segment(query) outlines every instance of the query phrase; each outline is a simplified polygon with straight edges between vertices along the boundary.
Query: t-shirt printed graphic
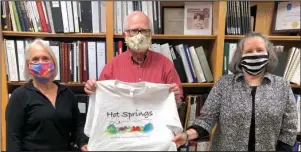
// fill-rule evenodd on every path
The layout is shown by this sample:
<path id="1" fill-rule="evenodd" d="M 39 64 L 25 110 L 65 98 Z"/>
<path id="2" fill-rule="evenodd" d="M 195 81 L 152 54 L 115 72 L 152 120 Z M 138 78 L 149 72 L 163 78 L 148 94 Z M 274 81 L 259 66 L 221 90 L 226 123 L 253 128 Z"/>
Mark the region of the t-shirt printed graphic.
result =
<path id="1" fill-rule="evenodd" d="M 87 147 L 89 151 L 123 150 L 124 151 L 177 151 L 176 144 L 171 141 L 174 135 L 183 131 L 183 129 L 178 115 L 174 93 L 170 93 L 169 90 L 170 85 L 166 84 L 158 84 L 146 82 L 132 83 L 123 82 L 116 80 L 97 81 L 97 88 L 94 94 L 90 95 L 88 111 L 84 132 L 90 139 Z"/>
<path id="2" fill-rule="evenodd" d="M 136 126 L 127 126 L 128 122 L 125 122 L 123 126 L 122 123 L 118 122 L 120 123 L 116 124 L 114 122 L 109 124 L 106 130 L 106 133 L 111 135 L 118 134 L 122 134 L 135 132 L 148 133 L 152 131 L 153 129 L 153 124 L 150 122 L 144 125 Z M 125 113 L 123 114 L 127 115 L 127 113 Z M 150 113 L 152 113 L 151 110 Z M 131 114 L 130 112 L 129 114 Z"/>

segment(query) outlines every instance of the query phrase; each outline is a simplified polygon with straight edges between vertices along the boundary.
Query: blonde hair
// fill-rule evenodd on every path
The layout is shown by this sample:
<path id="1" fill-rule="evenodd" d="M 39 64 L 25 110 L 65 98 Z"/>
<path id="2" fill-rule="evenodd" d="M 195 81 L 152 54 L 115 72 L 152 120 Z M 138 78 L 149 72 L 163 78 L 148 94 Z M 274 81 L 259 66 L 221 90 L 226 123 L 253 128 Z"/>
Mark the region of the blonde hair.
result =
<path id="1" fill-rule="evenodd" d="M 38 45 L 44 48 L 50 55 L 52 59 L 53 60 L 55 73 L 54 74 L 53 79 L 55 78 L 58 72 L 58 67 L 56 58 L 54 53 L 50 46 L 43 40 L 38 38 L 39 39 L 36 39 L 32 42 L 27 45 L 25 51 L 25 58 L 24 62 L 25 60 L 24 75 L 26 81 L 27 81 L 33 78 L 29 71 L 28 62 L 30 58 L 30 52 L 32 51 L 30 51 L 34 46 Z"/>

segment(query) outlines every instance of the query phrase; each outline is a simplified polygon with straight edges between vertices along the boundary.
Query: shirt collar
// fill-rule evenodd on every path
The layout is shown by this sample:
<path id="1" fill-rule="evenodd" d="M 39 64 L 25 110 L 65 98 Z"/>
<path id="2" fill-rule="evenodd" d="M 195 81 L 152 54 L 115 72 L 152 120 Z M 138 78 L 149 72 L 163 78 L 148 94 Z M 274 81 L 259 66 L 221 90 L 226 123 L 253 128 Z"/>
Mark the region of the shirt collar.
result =
<path id="1" fill-rule="evenodd" d="M 263 77 L 263 80 L 265 80 L 269 82 L 272 82 L 273 78 L 272 80 L 272 75 L 270 73 L 266 72 L 265 73 Z M 234 78 L 235 82 L 237 82 L 243 80 L 244 76 L 242 72 L 241 72 L 237 74 L 236 74 Z"/>
<path id="2" fill-rule="evenodd" d="M 31 79 L 24 85 L 25 87 L 25 88 L 35 91 L 40 91 L 38 89 L 34 87 L 33 82 L 33 80 Z M 62 91 L 66 89 L 67 89 L 67 87 L 63 85 L 62 85 L 58 82 L 57 81 L 53 81 L 58 87 L 58 92 Z"/>
<path id="3" fill-rule="evenodd" d="M 146 63 L 149 59 L 151 55 L 151 51 L 149 50 L 148 49 L 144 56 L 144 60 L 142 64 Z M 128 49 L 128 55 L 130 56 L 131 62 L 138 65 L 140 63 L 138 63 L 134 60 L 132 55 L 130 51 Z"/>

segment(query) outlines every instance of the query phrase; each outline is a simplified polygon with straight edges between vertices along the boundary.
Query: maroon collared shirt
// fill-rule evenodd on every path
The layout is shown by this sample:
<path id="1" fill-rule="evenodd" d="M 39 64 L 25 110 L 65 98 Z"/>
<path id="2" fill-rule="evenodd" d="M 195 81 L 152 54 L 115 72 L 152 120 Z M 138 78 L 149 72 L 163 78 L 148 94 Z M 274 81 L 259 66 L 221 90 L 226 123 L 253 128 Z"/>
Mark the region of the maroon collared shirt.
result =
<path id="1" fill-rule="evenodd" d="M 153 51 L 149 50 L 146 55 L 145 61 L 141 64 L 134 63 L 131 57 L 130 51 L 127 51 L 113 58 L 110 62 L 106 64 L 98 80 L 110 80 L 114 79 L 126 82 L 132 82 L 130 83 L 144 81 L 154 83 L 160 83 L 169 84 L 176 83 L 180 89 L 180 96 L 176 97 L 177 102 L 183 95 L 183 91 L 181 86 L 181 82 L 178 74 L 175 68 L 173 63 L 167 58 L 161 54 Z"/>

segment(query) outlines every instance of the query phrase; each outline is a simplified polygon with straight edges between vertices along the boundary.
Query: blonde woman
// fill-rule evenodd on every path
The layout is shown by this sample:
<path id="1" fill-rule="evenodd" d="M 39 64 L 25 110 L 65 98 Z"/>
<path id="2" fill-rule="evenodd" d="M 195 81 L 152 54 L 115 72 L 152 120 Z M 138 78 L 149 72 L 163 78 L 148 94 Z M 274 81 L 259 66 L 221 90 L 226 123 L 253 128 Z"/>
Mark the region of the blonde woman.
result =
<path id="1" fill-rule="evenodd" d="M 84 124 L 80 123 L 79 116 L 80 113 L 77 104 L 77 100 L 74 94 L 65 86 L 53 81 L 57 74 L 58 68 L 57 62 L 53 52 L 49 46 L 42 39 L 37 39 L 27 46 L 25 53 L 25 66 L 24 75 L 28 82 L 16 89 L 12 94 L 9 100 L 6 111 L 7 147 L 7 151 L 58 151 L 56 150 L 66 151 L 71 150 L 71 142 L 76 143 L 83 151 L 86 150 L 87 138 L 83 133 Z"/>

